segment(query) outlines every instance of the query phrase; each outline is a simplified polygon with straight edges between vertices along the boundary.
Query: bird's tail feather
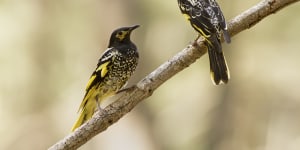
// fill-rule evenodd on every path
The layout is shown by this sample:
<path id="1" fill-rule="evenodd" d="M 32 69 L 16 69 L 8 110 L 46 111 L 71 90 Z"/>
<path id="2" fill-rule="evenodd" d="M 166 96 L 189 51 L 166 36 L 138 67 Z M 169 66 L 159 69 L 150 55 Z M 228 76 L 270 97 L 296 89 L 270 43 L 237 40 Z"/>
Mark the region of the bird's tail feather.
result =
<path id="1" fill-rule="evenodd" d="M 212 80 L 216 86 L 222 82 L 225 83 L 227 83 L 230 77 L 229 71 L 224 55 L 222 51 L 222 48 L 220 44 L 214 44 L 212 45 L 208 44 L 208 52 L 210 64 L 211 76 Z"/>
<path id="2" fill-rule="evenodd" d="M 91 118 L 92 118 L 93 115 L 96 107 L 98 105 L 96 104 L 97 102 L 93 100 L 89 100 L 88 102 L 87 100 L 87 104 L 82 109 L 78 118 L 73 126 L 71 130 L 72 132 L 83 124 Z"/>

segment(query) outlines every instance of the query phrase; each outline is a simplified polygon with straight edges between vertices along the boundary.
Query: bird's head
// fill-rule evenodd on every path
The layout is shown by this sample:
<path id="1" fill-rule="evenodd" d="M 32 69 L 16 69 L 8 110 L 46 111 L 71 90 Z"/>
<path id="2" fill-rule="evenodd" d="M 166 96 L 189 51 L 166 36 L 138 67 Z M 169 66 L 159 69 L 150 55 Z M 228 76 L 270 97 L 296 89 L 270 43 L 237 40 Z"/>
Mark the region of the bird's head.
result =
<path id="1" fill-rule="evenodd" d="M 131 32 L 135 29 L 139 27 L 139 25 L 133 25 L 135 26 L 127 27 L 122 27 L 115 30 L 113 32 L 111 35 L 110 39 L 109 46 L 110 47 L 120 44 L 124 43 L 128 43 L 131 42 L 130 39 Z"/>

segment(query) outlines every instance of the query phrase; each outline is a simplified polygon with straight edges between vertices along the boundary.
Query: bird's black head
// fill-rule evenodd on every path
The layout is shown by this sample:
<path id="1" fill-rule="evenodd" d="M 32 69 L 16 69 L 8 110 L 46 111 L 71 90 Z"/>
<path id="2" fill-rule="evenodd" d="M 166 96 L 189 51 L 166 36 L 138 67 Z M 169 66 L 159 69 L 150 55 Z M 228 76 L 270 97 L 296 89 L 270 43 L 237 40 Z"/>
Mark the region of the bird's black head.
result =
<path id="1" fill-rule="evenodd" d="M 108 47 L 111 47 L 116 46 L 120 44 L 126 44 L 131 42 L 130 39 L 130 35 L 133 30 L 139 27 L 139 25 L 133 25 L 135 26 L 127 27 L 122 27 L 115 30 L 113 32 L 111 35 L 109 45 Z"/>

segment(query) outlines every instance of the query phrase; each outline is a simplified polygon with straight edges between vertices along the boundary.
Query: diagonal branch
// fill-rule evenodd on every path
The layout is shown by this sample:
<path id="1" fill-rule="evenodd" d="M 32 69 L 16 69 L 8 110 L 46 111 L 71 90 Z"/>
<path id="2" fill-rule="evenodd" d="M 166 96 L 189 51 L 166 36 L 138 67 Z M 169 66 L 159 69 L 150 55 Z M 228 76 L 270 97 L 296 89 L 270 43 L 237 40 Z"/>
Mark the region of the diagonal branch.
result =
<path id="1" fill-rule="evenodd" d="M 74 132 L 70 134 L 49 148 L 51 150 L 60 150 L 75 149 L 79 147 L 84 144 L 96 135 L 105 130 L 111 125 L 116 122 L 122 117 L 130 111 L 141 101 L 150 96 L 151 96 L 152 92 L 169 79 L 175 75 L 179 72 L 186 68 L 206 53 L 206 47 L 202 38 L 197 41 L 198 46 L 189 45 L 184 49 L 169 60 L 164 63 L 159 67 L 139 82 L 133 87 L 123 92 L 121 96 L 118 100 L 106 107 L 104 112 L 96 112 L 92 119 L 79 128 Z M 240 32 L 253 26 L 261 20 L 270 15 L 291 4 L 300 1 L 298 0 L 262 0 L 261 2 L 229 21 L 228 26 L 229 31 L 232 37 Z"/>

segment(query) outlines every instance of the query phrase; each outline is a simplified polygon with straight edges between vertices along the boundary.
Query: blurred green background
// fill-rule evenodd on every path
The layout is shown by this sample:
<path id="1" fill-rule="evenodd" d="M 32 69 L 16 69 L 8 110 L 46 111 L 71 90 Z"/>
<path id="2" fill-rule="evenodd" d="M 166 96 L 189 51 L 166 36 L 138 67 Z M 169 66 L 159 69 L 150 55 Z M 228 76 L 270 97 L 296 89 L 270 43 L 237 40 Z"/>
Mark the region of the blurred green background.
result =
<path id="1" fill-rule="evenodd" d="M 134 84 L 182 49 L 198 35 L 189 25 L 179 11 L 176 0 L 89 0 L 85 1 L 57 0 L 48 1 L 44 0 L 1 0 L 0 5 L 0 116 L 1 120 L 0 131 L 0 149 L 12 149 L 35 150 L 46 149 L 69 133 L 70 129 L 78 115 L 77 111 L 83 97 L 86 84 L 102 52 L 106 49 L 111 32 L 118 27 L 139 24 L 143 25 L 133 33 L 132 39 L 139 48 L 140 56 L 140 61 L 138 69 L 130 81 L 129 85 Z M 214 86 L 210 79 L 208 57 L 206 55 L 168 81 L 156 90 L 152 96 L 141 103 L 131 112 L 115 124 L 80 148 L 82 150 L 94 150 L 98 149 L 113 150 L 261 150 L 300 150 L 300 45 L 299 34 L 300 20 L 297 16 L 300 12 L 298 3 L 286 8 L 262 21 L 252 28 L 243 32 L 232 38 L 232 44 L 223 45 L 224 52 L 231 72 L 231 81 L 226 85 Z M 219 0 L 225 17 L 229 20 L 260 1 L 258 0 Z"/>

